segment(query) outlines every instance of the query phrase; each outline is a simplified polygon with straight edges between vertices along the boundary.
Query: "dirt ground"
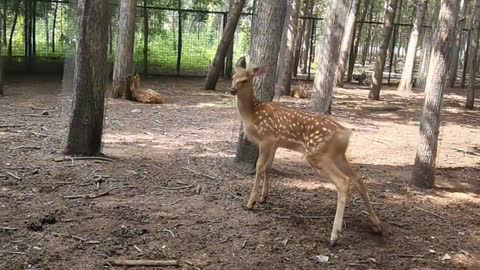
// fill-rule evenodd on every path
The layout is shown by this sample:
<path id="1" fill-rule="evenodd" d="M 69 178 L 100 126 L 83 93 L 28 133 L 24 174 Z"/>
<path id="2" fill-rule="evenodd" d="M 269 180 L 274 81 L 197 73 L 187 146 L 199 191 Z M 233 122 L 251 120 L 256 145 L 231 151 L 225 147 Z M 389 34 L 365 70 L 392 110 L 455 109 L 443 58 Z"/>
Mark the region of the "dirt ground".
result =
<path id="1" fill-rule="evenodd" d="M 244 209 L 252 184 L 253 176 L 244 176 L 232 169 L 239 123 L 233 97 L 227 94 L 227 82 L 222 82 L 219 92 L 200 91 L 202 79 L 156 77 L 146 80 L 145 84 L 167 96 L 167 105 L 150 105 L 107 99 L 103 153 L 116 161 L 58 161 L 65 138 L 69 110 L 62 101 L 66 94 L 61 92 L 61 79 L 44 77 L 11 77 L 6 86 L 6 96 L 0 99 L 0 269 L 120 269 L 108 265 L 111 259 L 178 259 L 180 266 L 173 269 L 480 269 L 480 111 L 464 112 L 462 90 L 446 94 L 439 140 L 437 187 L 429 191 L 418 190 L 409 184 L 418 133 L 418 122 L 423 100 L 419 93 L 406 97 L 397 96 L 393 90 L 383 92 L 383 102 L 366 102 L 367 86 L 349 86 L 336 92 L 334 115 L 355 129 L 348 154 L 356 169 L 365 175 L 370 194 L 385 231 L 382 236 L 373 234 L 358 193 L 353 189 L 345 213 L 345 227 L 337 246 L 330 249 L 328 243 L 337 201 L 333 186 L 312 171 L 300 154 L 280 149 L 273 167 L 273 187 L 268 203 L 256 206 L 252 212 Z M 282 97 L 279 101 L 289 106 L 305 109 L 309 101 Z M 328 256 L 327 263 L 314 260 L 317 255 Z M 67 196 L 91 194 L 88 198 L 73 198 Z"/>

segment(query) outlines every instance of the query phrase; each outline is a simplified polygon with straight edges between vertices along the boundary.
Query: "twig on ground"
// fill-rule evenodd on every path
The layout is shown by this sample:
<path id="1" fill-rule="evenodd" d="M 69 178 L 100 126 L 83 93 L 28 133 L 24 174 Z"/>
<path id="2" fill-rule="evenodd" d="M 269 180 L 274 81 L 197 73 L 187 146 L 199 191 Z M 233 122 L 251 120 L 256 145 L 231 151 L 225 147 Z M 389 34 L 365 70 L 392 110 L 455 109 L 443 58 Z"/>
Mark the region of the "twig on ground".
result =
<path id="1" fill-rule="evenodd" d="M 39 108 L 34 106 L 30 106 L 31 109 L 35 110 L 48 111 L 52 111 L 56 110 L 55 106 L 54 108 Z"/>
<path id="2" fill-rule="evenodd" d="M 113 260 L 109 262 L 111 265 L 116 266 L 149 266 L 153 267 L 160 266 L 178 266 L 178 261 L 176 260 L 120 260 L 116 259 L 118 260 Z"/>
<path id="3" fill-rule="evenodd" d="M 172 187 L 158 186 L 158 188 L 168 190 L 177 190 L 188 189 L 194 187 L 194 185 L 186 185 L 188 186 Z"/>
<path id="4" fill-rule="evenodd" d="M 173 237 L 171 238 L 175 238 L 175 234 L 170 230 L 163 228 L 162 230 L 163 232 L 167 232 Z"/>
<path id="5" fill-rule="evenodd" d="M 465 150 L 460 148 L 453 147 L 451 148 L 457 151 L 462 152 L 465 154 L 475 156 L 480 156 L 480 154 L 476 153 L 472 151 Z"/>
<path id="6" fill-rule="evenodd" d="M 424 209 L 416 206 L 414 206 L 414 208 L 423 212 L 426 213 L 430 214 L 441 219 L 446 220 L 446 218 L 445 217 L 430 211 Z"/>
<path id="7" fill-rule="evenodd" d="M 397 257 L 404 258 L 424 258 L 424 255 L 420 255 L 408 254 L 401 254 L 397 255 Z"/>
<path id="8" fill-rule="evenodd" d="M 175 201 L 174 201 L 170 203 L 160 204 L 162 206 L 171 206 L 181 201 L 180 199 Z"/>
<path id="9" fill-rule="evenodd" d="M 365 138 L 372 141 L 377 142 L 381 144 L 383 144 L 389 146 L 390 144 L 384 141 L 378 139 L 370 138 L 366 136 L 362 136 Z"/>
<path id="10" fill-rule="evenodd" d="M 134 245 L 133 246 L 139 253 L 143 253 L 143 252 L 138 246 Z"/>
<path id="11" fill-rule="evenodd" d="M 11 148 L 12 150 L 27 149 L 38 150 L 42 148 L 39 146 L 34 146 L 22 145 L 17 147 Z"/>
<path id="12" fill-rule="evenodd" d="M 406 224 L 397 223 L 392 221 L 387 221 L 387 223 L 398 227 L 402 228 L 406 226 L 408 225 Z"/>
<path id="13" fill-rule="evenodd" d="M 203 176 L 210 179 L 218 181 L 219 179 L 215 177 L 202 173 L 196 171 L 187 167 L 182 167 L 182 168 L 191 172 L 195 174 Z"/>
<path id="14" fill-rule="evenodd" d="M 78 240 L 87 244 L 98 244 L 101 242 L 99 241 L 90 240 L 74 235 L 66 234 L 54 232 L 50 232 L 52 235 L 57 236 L 71 238 L 77 240 Z"/>
<path id="15" fill-rule="evenodd" d="M 7 176 L 8 175 L 15 179 L 20 181 L 21 179 L 22 181 L 22 178 L 15 174 L 10 172 L 7 172 Z"/>
<path id="16" fill-rule="evenodd" d="M 26 254 L 25 252 L 11 251 L 4 250 L 0 250 L 0 253 L 9 254 L 13 254 L 22 255 Z"/>
<path id="17" fill-rule="evenodd" d="M 65 199 L 75 199 L 82 198 L 89 199 L 93 199 L 104 196 L 109 195 L 110 192 L 116 189 L 117 188 L 112 188 L 104 192 L 97 194 L 84 194 L 66 195 L 62 197 Z"/>
<path id="18" fill-rule="evenodd" d="M 59 157 L 54 159 L 55 162 L 73 161 L 76 160 L 93 160 L 110 162 L 114 162 L 116 160 L 109 158 L 103 157 L 85 156 L 71 157 L 65 156 L 67 157 Z"/>
<path id="19" fill-rule="evenodd" d="M 0 227 L 0 231 L 16 231 L 17 229 L 18 228 L 6 227 L 2 227 L 4 226 Z"/>
<path id="20" fill-rule="evenodd" d="M 329 215 L 312 216 L 306 215 L 301 215 L 299 216 L 278 216 L 275 218 L 282 219 L 294 219 L 298 218 L 303 219 L 318 219 L 331 218 L 335 216 Z"/>
<path id="21" fill-rule="evenodd" d="M 186 264 L 193 267 L 195 270 L 201 270 L 201 268 L 196 266 L 195 265 L 193 262 L 186 260 L 184 260 L 185 264 Z"/>
<path id="22" fill-rule="evenodd" d="M 0 128 L 12 128 L 19 127 L 23 127 L 26 125 L 21 124 L 23 125 L 17 124 L 18 125 L 13 124 L 9 125 L 8 124 L 6 125 L 0 125 Z"/>

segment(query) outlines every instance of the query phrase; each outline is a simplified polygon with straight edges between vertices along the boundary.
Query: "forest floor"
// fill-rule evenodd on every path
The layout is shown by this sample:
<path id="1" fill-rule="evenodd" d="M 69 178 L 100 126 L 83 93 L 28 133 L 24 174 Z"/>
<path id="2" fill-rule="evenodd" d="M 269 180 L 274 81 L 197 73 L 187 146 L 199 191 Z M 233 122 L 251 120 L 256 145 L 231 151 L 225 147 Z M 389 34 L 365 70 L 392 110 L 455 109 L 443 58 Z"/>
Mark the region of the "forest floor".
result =
<path id="1" fill-rule="evenodd" d="M 115 161 L 75 160 L 59 161 L 65 140 L 69 109 L 62 100 L 68 93 L 62 93 L 60 79 L 44 77 L 12 77 L 6 84 L 6 95 L 0 101 L 0 269 L 108 269 L 111 259 L 177 259 L 181 265 L 173 269 L 480 269 L 480 110 L 464 112 L 462 90 L 448 92 L 445 96 L 437 162 L 437 187 L 424 192 L 409 184 L 418 133 L 418 123 L 423 101 L 420 92 L 407 97 L 397 96 L 393 88 L 383 91 L 383 102 L 366 102 L 367 86 L 349 86 L 336 92 L 333 114 L 355 130 L 348 153 L 356 169 L 364 175 L 375 209 L 383 223 L 384 235 L 373 234 L 358 193 L 353 189 L 345 213 L 345 227 L 336 247 L 331 248 L 328 244 L 336 202 L 334 188 L 310 169 L 302 156 L 288 150 L 279 150 L 273 167 L 271 196 L 266 204 L 256 205 L 252 212 L 244 209 L 252 184 L 253 176 L 245 176 L 232 169 L 239 123 L 233 97 L 226 93 L 229 82 L 222 82 L 218 92 L 201 91 L 202 79 L 156 77 L 145 81 L 145 86 L 156 89 L 167 97 L 167 104 L 145 105 L 122 100 L 107 99 L 103 152 Z M 279 101 L 286 105 L 304 109 L 309 101 L 283 97 Z M 73 198 L 68 196 L 92 194 L 89 198 Z"/>

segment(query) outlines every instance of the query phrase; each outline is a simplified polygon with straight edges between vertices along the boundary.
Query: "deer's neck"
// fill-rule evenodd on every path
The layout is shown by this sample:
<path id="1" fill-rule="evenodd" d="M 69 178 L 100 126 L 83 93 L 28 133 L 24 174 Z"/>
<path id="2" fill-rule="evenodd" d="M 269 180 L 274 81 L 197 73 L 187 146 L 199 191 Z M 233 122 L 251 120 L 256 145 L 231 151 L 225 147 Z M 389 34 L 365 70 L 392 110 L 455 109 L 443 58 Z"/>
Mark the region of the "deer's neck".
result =
<path id="1" fill-rule="evenodd" d="M 243 121 L 248 123 L 253 121 L 253 119 L 255 112 L 255 105 L 257 102 L 252 90 L 252 92 L 244 96 L 237 95 L 237 109 L 240 116 L 242 120 Z"/>

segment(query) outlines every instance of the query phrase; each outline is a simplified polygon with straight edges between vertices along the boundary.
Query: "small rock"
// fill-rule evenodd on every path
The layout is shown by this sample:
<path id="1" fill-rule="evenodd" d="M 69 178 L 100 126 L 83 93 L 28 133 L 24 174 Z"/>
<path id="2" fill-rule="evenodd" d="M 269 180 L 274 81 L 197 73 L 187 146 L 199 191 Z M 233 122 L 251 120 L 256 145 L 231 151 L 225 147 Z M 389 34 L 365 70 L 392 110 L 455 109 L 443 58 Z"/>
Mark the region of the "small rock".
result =
<path id="1" fill-rule="evenodd" d="M 429 251 L 431 254 L 435 254 L 437 252 L 435 250 L 431 249 L 429 249 Z"/>
<path id="2" fill-rule="evenodd" d="M 142 111 L 139 109 L 135 109 L 130 112 L 134 113 L 139 113 Z"/>
<path id="3" fill-rule="evenodd" d="M 289 239 L 286 239 L 280 242 L 284 245 L 282 246 L 286 246 L 288 243 Z"/>
<path id="4" fill-rule="evenodd" d="M 47 111 L 43 111 L 41 114 L 41 115 L 48 116 L 49 114 L 49 112 Z"/>
<path id="5" fill-rule="evenodd" d="M 442 261 L 450 260 L 451 258 L 451 257 L 448 253 L 444 253 L 446 254 L 442 257 Z"/>
<path id="6" fill-rule="evenodd" d="M 329 256 L 323 255 L 318 255 L 313 258 L 316 262 L 321 263 L 327 263 L 329 260 L 330 259 Z"/>

